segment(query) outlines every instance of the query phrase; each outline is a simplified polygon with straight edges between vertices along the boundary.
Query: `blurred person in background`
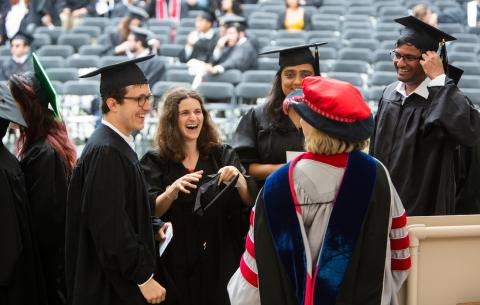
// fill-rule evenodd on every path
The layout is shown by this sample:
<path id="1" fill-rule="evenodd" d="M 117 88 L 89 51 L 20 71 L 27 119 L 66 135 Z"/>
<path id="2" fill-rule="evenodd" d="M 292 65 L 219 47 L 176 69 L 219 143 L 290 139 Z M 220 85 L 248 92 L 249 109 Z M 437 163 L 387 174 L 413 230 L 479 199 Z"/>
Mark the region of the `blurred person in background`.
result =
<path id="1" fill-rule="evenodd" d="M 4 0 L 0 5 L 0 45 L 4 44 L 12 38 L 13 38 L 18 31 L 26 32 L 29 21 L 29 17 L 28 17 L 30 1 L 28 0 Z"/>
<path id="2" fill-rule="evenodd" d="M 308 12 L 306 12 L 300 4 L 300 0 L 285 0 L 286 10 L 279 15 L 278 22 L 278 29 L 285 29 L 289 31 L 298 31 L 303 30 L 308 31 L 312 29 L 311 18 Z"/>
<path id="3" fill-rule="evenodd" d="M 10 41 L 10 48 L 11 56 L 8 60 L 4 61 L 0 67 L 0 80 L 8 80 L 11 75 L 23 72 L 33 71 L 33 64 L 31 52 L 31 44 L 34 38 L 30 34 L 26 33 L 18 32 Z"/>

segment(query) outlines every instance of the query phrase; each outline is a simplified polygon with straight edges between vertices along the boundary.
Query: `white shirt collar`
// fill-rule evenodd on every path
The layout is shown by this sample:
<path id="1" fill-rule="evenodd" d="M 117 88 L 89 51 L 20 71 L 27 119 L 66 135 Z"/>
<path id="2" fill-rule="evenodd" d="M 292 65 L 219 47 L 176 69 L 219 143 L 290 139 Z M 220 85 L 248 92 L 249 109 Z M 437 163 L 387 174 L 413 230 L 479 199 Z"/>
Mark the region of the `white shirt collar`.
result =
<path id="1" fill-rule="evenodd" d="M 425 99 L 428 99 L 429 93 L 427 88 L 430 81 L 430 80 L 427 76 L 422 83 L 413 91 L 411 93 L 407 95 L 406 92 L 406 88 L 405 83 L 399 81 L 395 89 L 398 92 L 405 98 L 409 96 L 414 93 L 418 94 L 419 95 Z"/>
<path id="2" fill-rule="evenodd" d="M 198 32 L 198 35 L 199 39 L 212 39 L 215 33 L 215 31 L 213 28 L 204 33 L 202 32 Z"/>
<path id="3" fill-rule="evenodd" d="M 17 56 L 12 55 L 12 59 L 18 64 L 24 64 L 27 59 L 29 55 L 28 53 L 20 57 L 15 57 Z"/>
<path id="4" fill-rule="evenodd" d="M 101 123 L 109 127 L 110 128 L 124 139 L 131 148 L 135 151 L 135 148 L 134 139 L 132 135 L 126 136 L 110 123 L 104 119 L 102 117 Z"/>

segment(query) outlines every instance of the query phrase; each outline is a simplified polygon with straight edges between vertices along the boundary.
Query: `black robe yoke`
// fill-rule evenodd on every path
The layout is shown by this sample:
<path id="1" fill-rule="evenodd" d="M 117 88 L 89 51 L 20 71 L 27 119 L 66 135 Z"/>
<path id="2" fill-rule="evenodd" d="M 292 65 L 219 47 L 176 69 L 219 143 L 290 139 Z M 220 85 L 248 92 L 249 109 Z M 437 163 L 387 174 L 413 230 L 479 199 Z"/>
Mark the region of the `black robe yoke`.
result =
<path id="1" fill-rule="evenodd" d="M 0 305 L 47 304 L 46 294 L 38 251 L 31 225 L 31 218 L 24 176 L 19 164 L 15 157 L 0 142 L 0 242 L 2 246 L 0 253 Z"/>
<path id="2" fill-rule="evenodd" d="M 186 305 L 216 305 L 229 304 L 228 296 L 226 287 L 229 279 L 238 266 L 244 243 L 244 238 L 248 229 L 248 210 L 242 203 L 236 191 L 230 202 L 221 201 L 214 203 L 201 217 L 193 213 L 193 209 L 198 189 L 193 189 L 190 194 L 181 193 L 162 217 L 166 221 L 171 221 L 174 229 L 174 237 L 162 257 L 165 266 L 173 281 L 173 288 L 169 291 L 177 291 L 179 304 Z M 162 158 L 155 149 L 146 153 L 141 159 L 142 167 L 149 185 L 152 203 L 158 194 L 164 192 L 166 188 L 176 180 L 189 172 L 182 164 Z M 195 171 L 204 170 L 201 181 L 196 185 L 200 185 L 211 179 L 207 176 L 217 173 L 220 168 L 229 165 L 236 166 L 242 173 L 246 173 L 232 147 L 221 145 L 207 158 L 199 158 Z M 256 186 L 252 178 L 246 177 L 252 197 L 256 196 Z M 170 287 L 167 286 L 167 301 L 171 296 L 168 291 Z"/>
<path id="3" fill-rule="evenodd" d="M 65 234 L 65 217 L 68 182 L 65 166 L 63 161 L 50 144 L 46 142 L 38 142 L 28 151 L 20 162 L 20 164 L 25 176 L 26 185 L 32 216 L 32 227 L 38 241 L 38 245 L 45 281 L 49 302 L 49 304 L 64 304 L 66 291 L 65 284 L 64 258 Z"/>
<path id="4" fill-rule="evenodd" d="M 0 69 L 0 80 L 8 80 L 11 75 L 24 72 L 32 72 L 33 70 L 33 64 L 32 57 L 30 54 L 23 64 L 20 64 L 16 62 L 11 58 L 10 58 L 3 63 Z"/>
<path id="5" fill-rule="evenodd" d="M 143 175 L 136 154 L 123 138 L 102 123 L 95 131 L 84 149 L 73 173 L 69 190 L 67 206 L 66 259 L 67 288 L 69 304 L 77 305 L 92 304 L 119 305 L 147 304 L 137 285 L 146 282 L 155 271 L 155 251 L 151 221 L 151 209 Z"/>
<path id="6" fill-rule="evenodd" d="M 455 213 L 455 192 L 456 188 L 454 160 L 456 147 L 460 145 L 473 146 L 480 137 L 480 116 L 478 112 L 450 79 L 446 78 L 445 86 L 436 86 L 428 87 L 429 95 L 427 100 L 416 94 L 409 95 L 402 106 L 402 95 L 395 90 L 398 81 L 387 87 L 380 102 L 375 120 L 375 127 L 370 146 L 370 153 L 381 161 L 389 170 L 393 183 L 396 188 L 409 216 L 422 215 L 446 215 Z"/>
<path id="7" fill-rule="evenodd" d="M 275 122 L 267 116 L 265 104 L 250 109 L 241 119 L 233 136 L 232 146 L 237 152 L 242 163 L 248 170 L 249 163 L 272 164 L 281 164 L 286 163 L 286 151 L 304 151 L 304 137 L 302 132 L 298 130 L 291 121 L 288 116 L 281 116 L 280 122 Z M 259 187 L 263 186 L 264 181 L 258 181 Z"/>

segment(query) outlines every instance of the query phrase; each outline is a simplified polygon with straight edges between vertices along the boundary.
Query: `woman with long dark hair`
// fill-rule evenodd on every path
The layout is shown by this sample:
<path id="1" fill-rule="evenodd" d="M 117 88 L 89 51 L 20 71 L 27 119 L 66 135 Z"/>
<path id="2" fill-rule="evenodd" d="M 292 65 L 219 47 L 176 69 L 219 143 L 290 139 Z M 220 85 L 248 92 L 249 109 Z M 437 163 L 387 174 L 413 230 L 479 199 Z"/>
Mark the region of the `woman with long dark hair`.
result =
<path id="1" fill-rule="evenodd" d="M 264 54 L 279 52 L 279 62 L 280 68 L 274 78 L 272 90 L 266 103 L 250 109 L 242 118 L 233 137 L 232 145 L 237 152 L 243 165 L 247 168 L 248 173 L 256 180 L 261 188 L 266 177 L 287 161 L 286 155 L 288 151 L 303 151 L 304 137 L 300 130 L 299 119 L 292 109 L 283 111 L 282 104 L 286 96 L 294 90 L 301 88 L 302 80 L 308 76 L 319 75 L 319 66 L 318 59 L 314 57 L 309 49 L 310 45 L 302 46 L 270 51 Z"/>
<path id="2" fill-rule="evenodd" d="M 40 76 L 37 69 L 35 73 L 16 74 L 11 76 L 9 81 L 10 91 L 26 122 L 28 127 L 20 127 L 20 136 L 17 146 L 20 163 L 25 176 L 26 186 L 32 213 L 32 226 L 37 236 L 38 246 L 46 284 L 49 304 L 65 304 L 64 250 L 66 201 L 68 182 L 76 161 L 76 149 L 69 139 L 64 121 L 52 111 L 48 109 L 48 104 L 52 105 L 53 109 L 57 109 L 55 96 L 45 81 L 41 81 L 46 75 Z"/>
<path id="3" fill-rule="evenodd" d="M 174 284 L 167 286 L 167 301 L 173 302 L 172 295 L 178 295 L 178 303 L 183 305 L 198 304 L 229 304 L 226 286 L 229 278 L 238 266 L 244 237 L 248 228 L 248 223 L 243 224 L 244 208 L 252 205 L 256 194 L 256 187 L 253 179 L 247 176 L 234 150 L 227 145 L 221 144 L 219 134 L 204 106 L 202 98 L 196 91 L 178 88 L 166 93 L 155 139 L 157 147 L 146 154 L 140 161 L 149 185 L 156 216 L 172 223 L 175 232 L 173 240 L 161 258 Z M 223 191 L 223 183 L 228 183 L 230 187 Z M 216 200 L 217 191 L 223 192 Z"/>

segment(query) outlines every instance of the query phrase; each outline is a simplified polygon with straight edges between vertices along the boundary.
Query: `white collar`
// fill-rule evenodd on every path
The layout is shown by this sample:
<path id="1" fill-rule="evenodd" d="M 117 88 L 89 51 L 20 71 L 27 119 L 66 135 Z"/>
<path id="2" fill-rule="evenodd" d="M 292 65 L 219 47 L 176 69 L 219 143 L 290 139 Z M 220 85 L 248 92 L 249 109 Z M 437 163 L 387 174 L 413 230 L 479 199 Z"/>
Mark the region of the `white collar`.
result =
<path id="1" fill-rule="evenodd" d="M 430 80 L 427 76 L 424 80 L 417 88 L 409 94 L 407 96 L 406 92 L 406 88 L 405 83 L 399 81 L 395 89 L 398 92 L 405 98 L 416 92 L 417 95 L 419 95 L 425 99 L 428 99 L 429 93 L 427 88 L 429 83 L 430 83 Z"/>
<path id="2" fill-rule="evenodd" d="M 143 57 L 149 55 L 150 55 L 150 50 L 149 48 L 145 48 L 144 50 L 137 55 L 138 54 L 132 53 L 130 50 L 126 51 L 127 56 L 132 59 L 134 58 L 138 58 Z"/>
<path id="3" fill-rule="evenodd" d="M 103 118 L 102 117 L 101 123 L 105 125 L 110 128 L 124 139 L 131 148 L 135 151 L 135 148 L 134 139 L 132 135 L 127 136 L 125 135 L 121 132 L 109 122 Z"/>
<path id="4" fill-rule="evenodd" d="M 236 45 L 240 45 L 246 42 L 247 40 L 247 38 L 245 37 L 243 37 L 239 39 Z"/>
<path id="5" fill-rule="evenodd" d="M 198 36 L 201 40 L 202 38 L 205 39 L 212 39 L 215 33 L 214 29 L 212 28 L 207 31 L 208 32 L 202 33 L 204 32 L 198 32 Z"/>
<path id="6" fill-rule="evenodd" d="M 27 59 L 29 55 L 28 53 L 20 57 L 15 57 L 17 56 L 12 55 L 12 59 L 17 63 L 20 64 L 24 64 Z"/>

